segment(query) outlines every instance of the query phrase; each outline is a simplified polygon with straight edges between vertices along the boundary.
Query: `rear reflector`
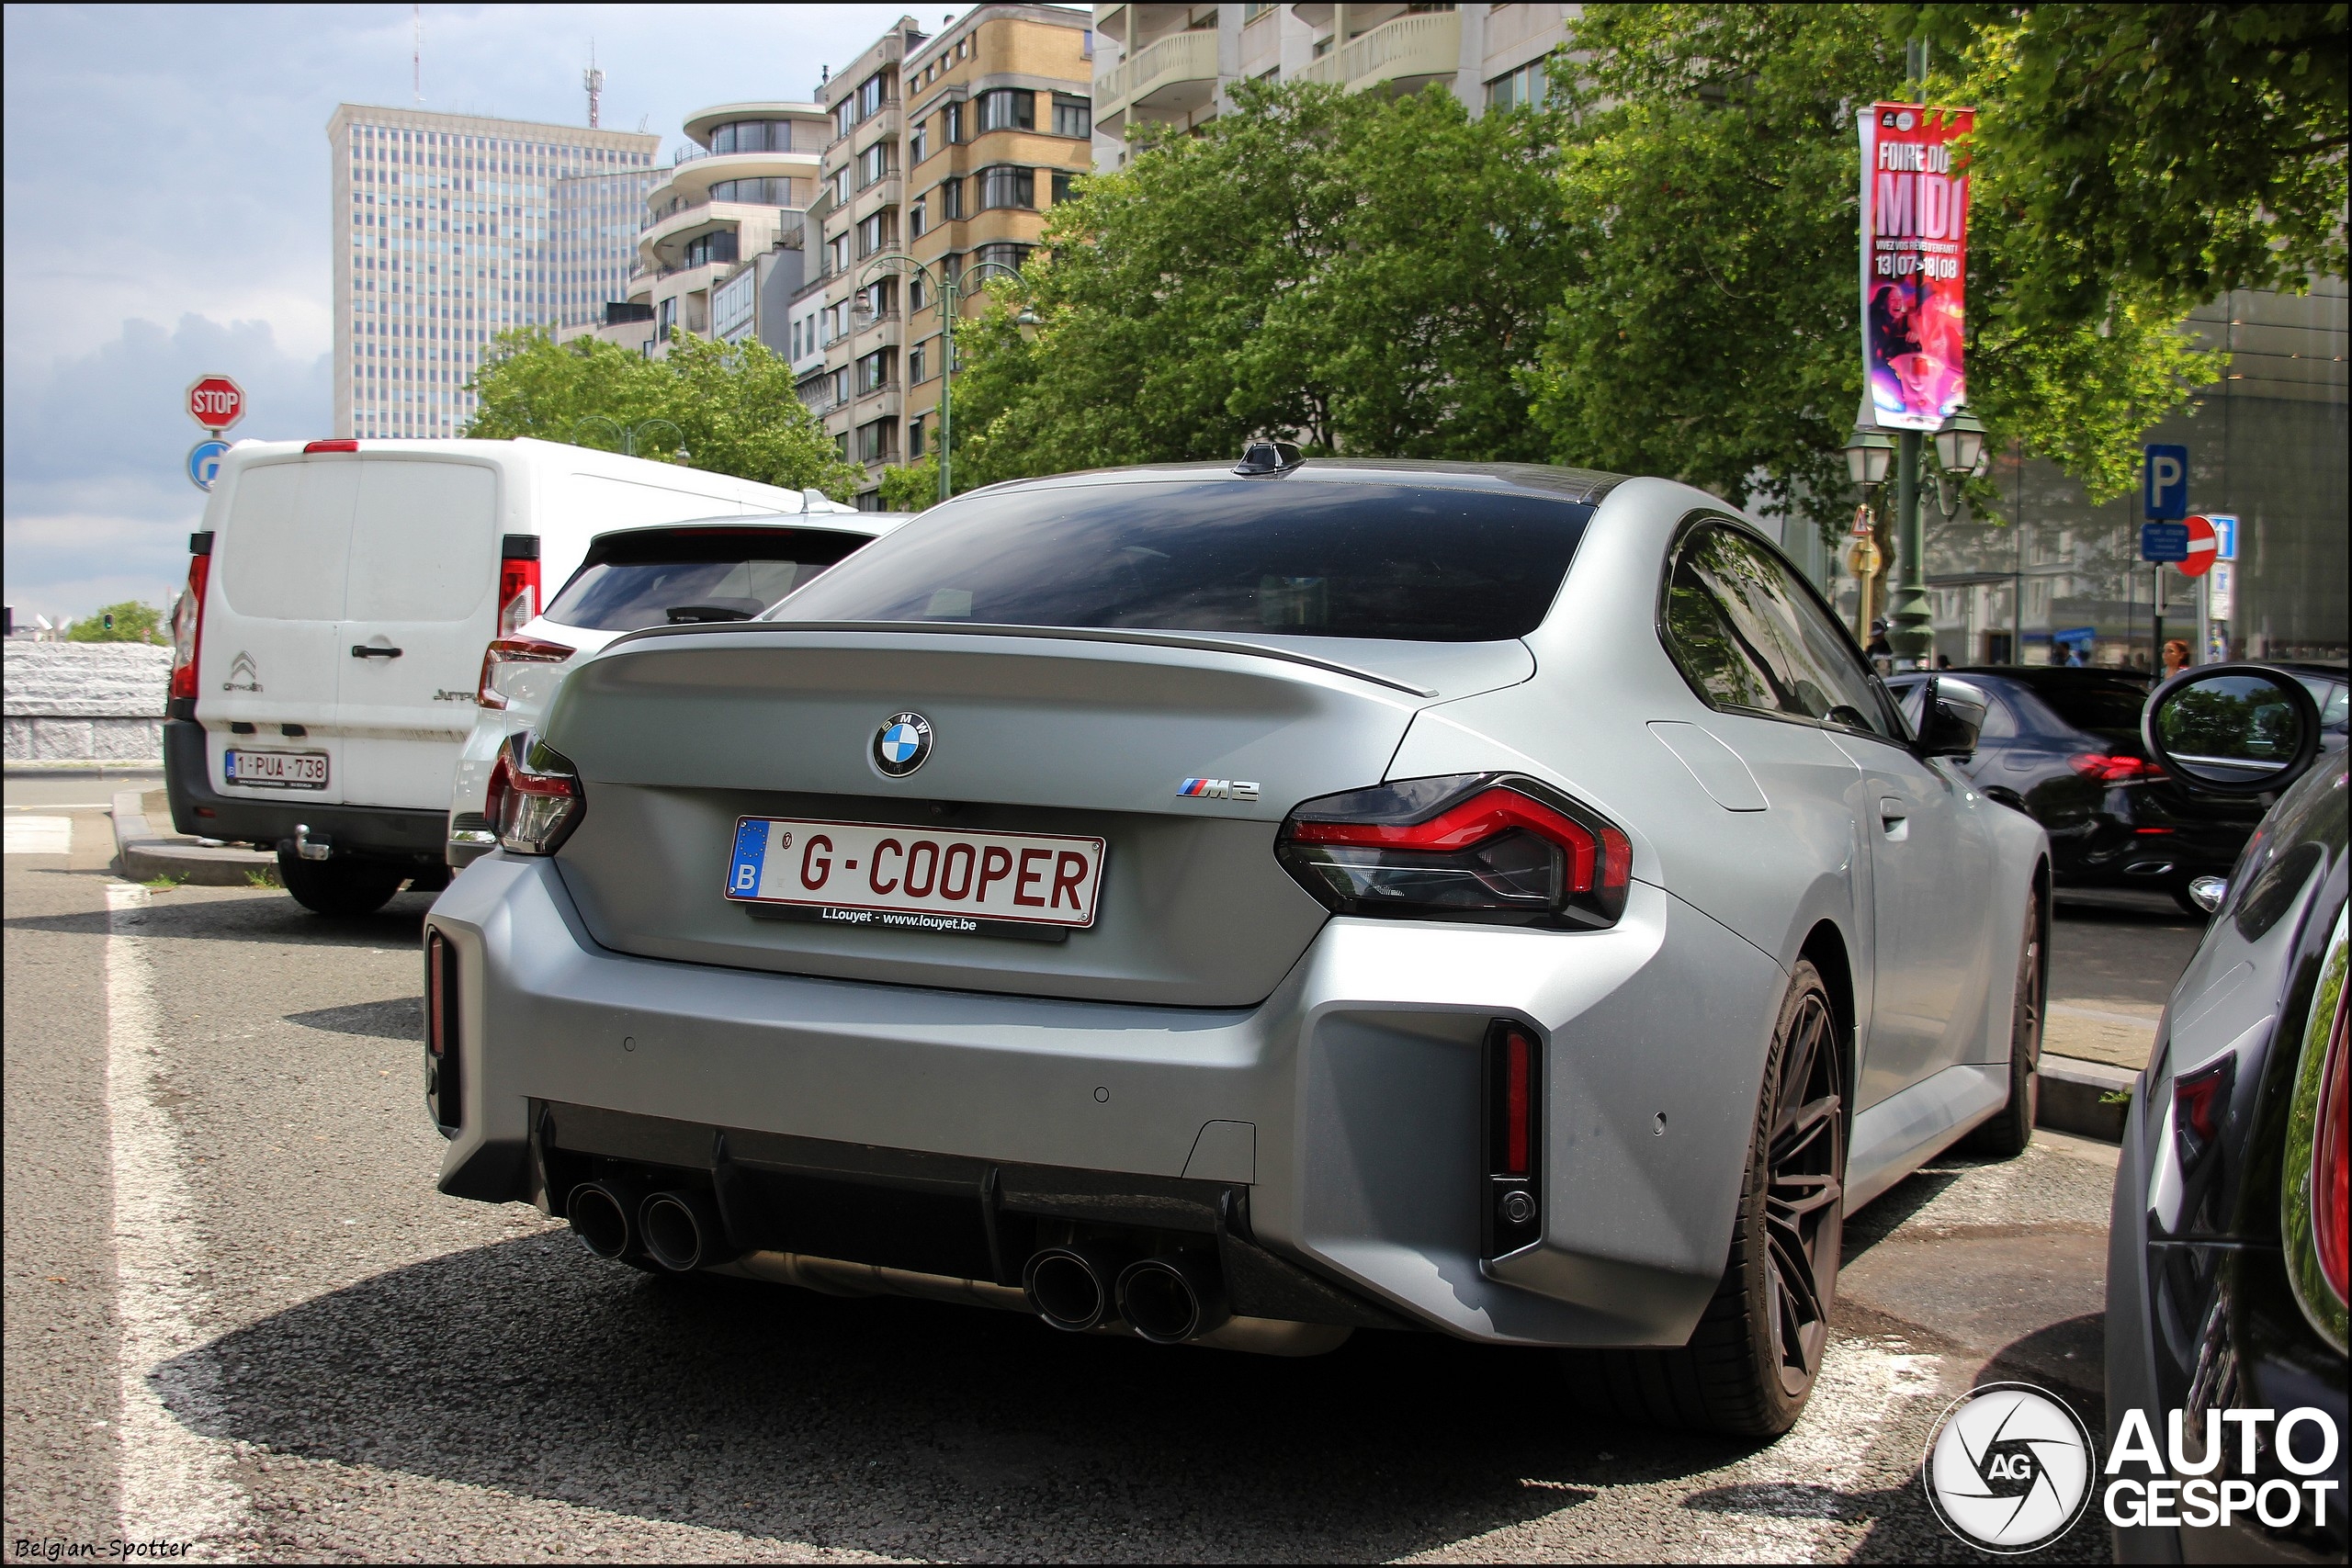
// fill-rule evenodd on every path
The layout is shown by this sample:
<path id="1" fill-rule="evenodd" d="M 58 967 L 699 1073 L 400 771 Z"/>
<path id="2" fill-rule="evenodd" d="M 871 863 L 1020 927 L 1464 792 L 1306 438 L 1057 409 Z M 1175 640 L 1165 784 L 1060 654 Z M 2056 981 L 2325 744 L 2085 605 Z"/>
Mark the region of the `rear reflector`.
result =
<path id="1" fill-rule="evenodd" d="M 426 1099 L 435 1124 L 447 1130 L 462 1126 L 458 1007 L 458 950 L 439 930 L 433 930 L 426 942 Z"/>
<path id="2" fill-rule="evenodd" d="M 316 440 L 306 444 L 303 449 L 306 454 L 336 453 L 350 453 L 358 451 L 358 442 L 355 439 L 344 438 Z"/>
<path id="3" fill-rule="evenodd" d="M 1538 1178 L 1541 1125 L 1540 1053 L 1535 1035 L 1524 1024 L 1498 1019 L 1490 1025 L 1486 1044 L 1484 1241 L 1484 1255 L 1496 1258 L 1532 1244 L 1542 1234 L 1542 1218 Z"/>
<path id="4" fill-rule="evenodd" d="M 1623 912 L 1630 884 L 1631 843 L 1623 831 L 1589 809 L 1532 779 L 1496 774 L 1472 774 L 1408 780 L 1307 801 L 1294 809 L 1277 839 L 1277 855 L 1296 880 L 1328 908 L 1343 914 L 1591 928 L 1611 925 Z"/>

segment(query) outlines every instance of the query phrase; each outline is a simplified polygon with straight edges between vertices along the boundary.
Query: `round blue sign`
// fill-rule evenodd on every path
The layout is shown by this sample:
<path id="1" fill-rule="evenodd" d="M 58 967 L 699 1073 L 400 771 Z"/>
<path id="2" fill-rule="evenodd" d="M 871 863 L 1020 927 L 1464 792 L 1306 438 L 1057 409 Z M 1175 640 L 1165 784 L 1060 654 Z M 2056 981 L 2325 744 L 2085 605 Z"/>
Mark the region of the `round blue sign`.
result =
<path id="1" fill-rule="evenodd" d="M 209 438 L 199 442 L 190 448 L 186 460 L 185 470 L 191 482 L 202 491 L 210 491 L 217 479 L 221 459 L 230 448 L 230 443 L 215 438 Z"/>

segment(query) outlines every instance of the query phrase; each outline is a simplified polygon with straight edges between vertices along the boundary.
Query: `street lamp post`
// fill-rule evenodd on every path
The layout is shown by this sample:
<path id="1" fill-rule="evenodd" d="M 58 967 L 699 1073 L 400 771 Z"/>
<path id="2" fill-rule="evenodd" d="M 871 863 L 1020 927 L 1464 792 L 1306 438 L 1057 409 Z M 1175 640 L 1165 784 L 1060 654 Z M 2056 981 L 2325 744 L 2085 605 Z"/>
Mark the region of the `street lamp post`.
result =
<path id="1" fill-rule="evenodd" d="M 952 415 L 950 396 L 954 361 L 953 327 L 960 316 L 960 299 L 977 283 L 984 284 L 992 275 L 1018 278 L 1018 268 L 995 260 L 983 260 L 960 271 L 922 263 L 902 254 L 895 253 L 876 258 L 861 274 L 858 288 L 866 289 L 878 274 L 917 276 L 928 284 L 935 297 L 942 324 L 942 341 L 939 456 L 940 477 L 939 500 L 945 501 L 952 493 Z"/>
<path id="2" fill-rule="evenodd" d="M 598 425 L 609 429 L 619 443 L 622 456 L 638 457 L 639 437 L 657 426 L 669 428 L 679 443 L 672 455 L 674 461 L 683 465 L 689 460 L 690 455 L 684 442 L 683 430 L 673 422 L 659 417 L 631 425 L 626 425 L 607 416 L 589 415 L 575 421 L 572 429 L 574 444 L 582 444 L 578 438 L 584 426 Z"/>

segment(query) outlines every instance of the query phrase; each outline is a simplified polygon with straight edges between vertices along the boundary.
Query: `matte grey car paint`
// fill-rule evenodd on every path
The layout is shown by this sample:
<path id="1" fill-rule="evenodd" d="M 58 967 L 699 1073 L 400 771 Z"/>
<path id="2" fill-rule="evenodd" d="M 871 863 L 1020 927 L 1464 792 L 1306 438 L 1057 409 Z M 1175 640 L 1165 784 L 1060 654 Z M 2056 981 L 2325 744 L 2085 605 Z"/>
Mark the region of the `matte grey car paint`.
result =
<path id="1" fill-rule="evenodd" d="M 2044 840 L 2040 827 L 1888 741 L 1708 707 L 1671 664 L 1657 628 L 1662 563 L 1679 527 L 1695 514 L 1736 517 L 1710 495 L 1662 480 L 1628 480 L 1600 502 L 1551 615 L 1521 646 L 1281 643 L 1432 690 L 1432 695 L 1246 652 L 1048 635 L 745 628 L 621 641 L 569 680 L 547 739 L 579 766 L 589 807 L 579 833 L 551 862 L 493 853 L 459 876 L 429 918 L 461 951 L 466 1122 L 443 1167 L 446 1190 L 516 1198 L 531 1097 L 721 1125 L 1093 1170 L 1237 1179 L 1245 1143 L 1258 1238 L 1429 1325 L 1473 1338 L 1554 1345 L 1681 1344 L 1721 1277 L 1764 1063 L 1789 973 L 1812 944 L 1833 943 L 1851 974 L 1858 1041 L 1849 1204 L 1862 1202 L 1995 1111 L 2005 1097 L 2011 988 Z M 1299 799 L 1389 779 L 1505 768 L 1554 784 L 1624 828 L 1636 881 L 1616 928 L 1574 932 L 1326 917 L 1275 864 L 1273 829 Z M 734 814 L 792 811 L 826 796 L 902 803 L 909 821 L 1102 832 L 1113 841 L 1101 929 L 1063 945 L 941 938 L 917 950 L 888 933 L 753 920 L 718 897 Z M 1492 1263 L 1477 1258 L 1477 1046 L 1493 1017 L 1524 1021 L 1546 1039 L 1541 1244 Z M 909 706 L 933 718 L 940 739 L 920 773 L 889 781 L 865 760 L 874 725 Z M 1258 802 L 1172 800 L 1188 773 L 1258 780 Z M 1216 886 L 1184 882 L 1184 856 L 1226 867 Z M 788 692 L 788 726 L 761 704 Z"/>

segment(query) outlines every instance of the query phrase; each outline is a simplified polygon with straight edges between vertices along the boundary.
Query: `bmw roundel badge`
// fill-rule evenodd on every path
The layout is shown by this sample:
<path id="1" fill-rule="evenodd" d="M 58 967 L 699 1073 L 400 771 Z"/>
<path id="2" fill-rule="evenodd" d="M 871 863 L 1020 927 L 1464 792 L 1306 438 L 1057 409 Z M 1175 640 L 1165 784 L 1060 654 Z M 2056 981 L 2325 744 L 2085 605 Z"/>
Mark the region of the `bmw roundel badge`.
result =
<path id="1" fill-rule="evenodd" d="M 878 769 L 888 777 L 904 777 L 920 768 L 931 753 L 934 734 L 930 721 L 918 712 L 903 712 L 892 715 L 876 733 L 872 745 L 872 757 Z"/>

